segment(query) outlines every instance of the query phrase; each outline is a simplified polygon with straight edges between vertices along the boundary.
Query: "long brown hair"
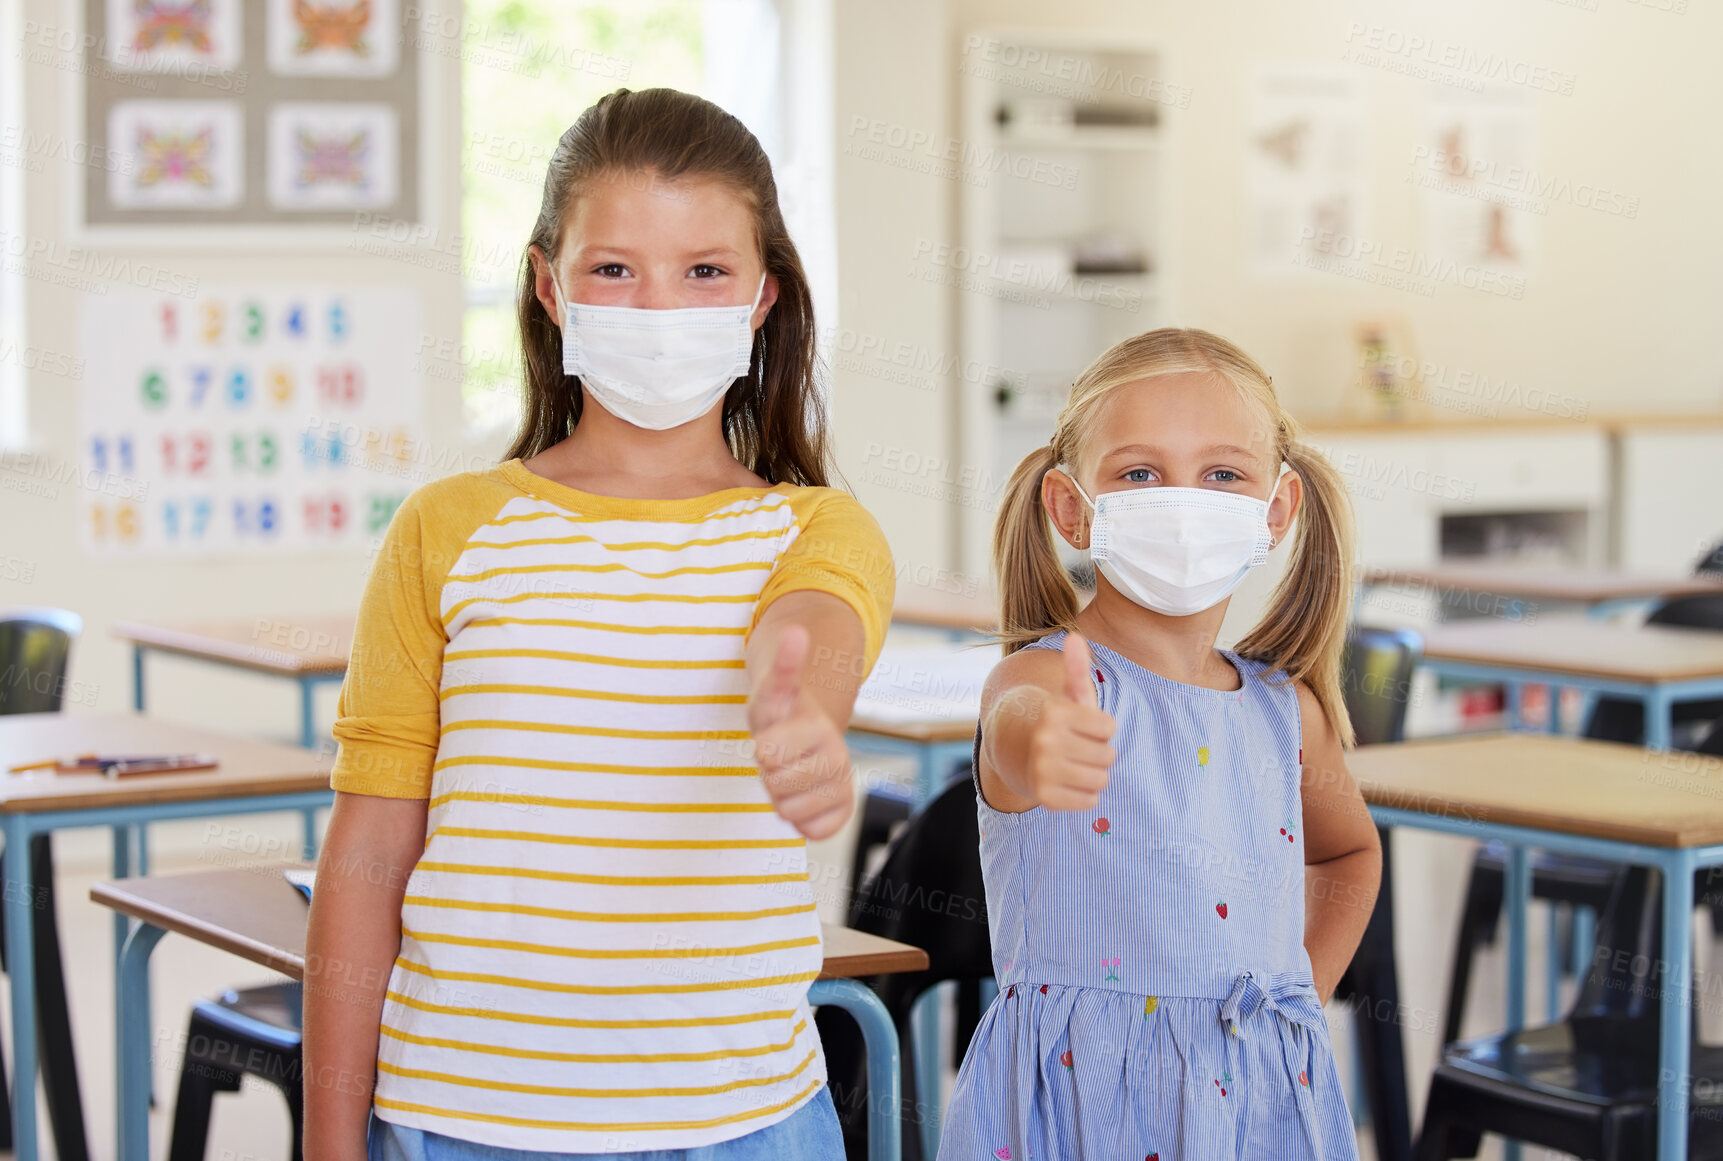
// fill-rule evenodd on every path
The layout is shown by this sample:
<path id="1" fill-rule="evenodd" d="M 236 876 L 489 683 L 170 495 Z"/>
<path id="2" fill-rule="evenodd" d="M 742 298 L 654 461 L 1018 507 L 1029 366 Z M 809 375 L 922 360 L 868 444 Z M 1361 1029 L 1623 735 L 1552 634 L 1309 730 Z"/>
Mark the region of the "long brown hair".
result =
<path id="1" fill-rule="evenodd" d="M 704 99 L 671 88 L 616 90 L 589 107 L 562 136 L 548 164 L 539 213 L 529 240 L 554 262 L 572 202 L 588 184 L 602 176 L 630 179 L 638 175 L 667 186 L 684 177 L 709 177 L 724 182 L 744 198 L 753 213 L 755 238 L 766 272 L 777 279 L 778 298 L 755 335 L 749 373 L 732 384 L 723 403 L 723 428 L 732 453 L 742 464 L 771 483 L 825 486 L 830 472 L 823 399 L 818 388 L 811 288 L 782 217 L 769 160 L 756 138 L 737 118 Z M 579 422 L 584 398 L 577 379 L 563 373 L 562 330 L 539 303 L 530 255 L 523 254 L 516 303 L 523 358 L 523 420 L 505 459 L 532 457 L 565 439 Z"/>
<path id="2" fill-rule="evenodd" d="M 1234 648 L 1239 655 L 1261 661 L 1307 683 L 1345 745 L 1352 745 L 1353 733 L 1343 699 L 1340 674 L 1353 577 L 1353 516 L 1340 476 L 1321 453 L 1298 441 L 1296 423 L 1281 405 L 1266 372 L 1237 346 L 1211 333 L 1194 329 L 1163 328 L 1127 339 L 1105 352 L 1079 376 L 1059 417 L 1052 441 L 1023 458 L 1008 483 L 995 530 L 993 550 L 1002 599 L 1000 634 L 1008 654 L 1057 629 L 1075 629 L 1080 605 L 1073 586 L 1055 551 L 1053 528 L 1041 500 L 1043 478 L 1050 469 L 1078 462 L 1103 400 L 1117 386 L 1167 374 L 1206 373 L 1236 388 L 1265 409 L 1272 433 L 1274 463 L 1285 462 L 1302 477 L 1304 494 L 1292 559 L 1261 620 Z"/>

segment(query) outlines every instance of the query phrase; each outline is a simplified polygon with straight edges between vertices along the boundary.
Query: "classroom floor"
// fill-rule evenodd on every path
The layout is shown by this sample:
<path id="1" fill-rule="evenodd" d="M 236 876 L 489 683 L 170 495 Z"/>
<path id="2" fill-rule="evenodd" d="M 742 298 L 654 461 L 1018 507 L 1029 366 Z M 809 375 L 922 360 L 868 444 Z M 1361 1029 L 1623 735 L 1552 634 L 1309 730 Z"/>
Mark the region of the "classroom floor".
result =
<path id="1" fill-rule="evenodd" d="M 89 885 L 109 875 L 108 831 L 90 829 L 56 835 L 60 917 L 91 1159 L 109 1161 L 114 1157 L 114 1098 L 111 912 L 88 901 Z M 1397 908 L 1403 1019 L 1415 1119 L 1437 1051 L 1450 944 L 1469 860 L 1469 844 L 1459 839 L 1406 833 L 1397 839 Z M 159 1106 L 152 1114 L 152 1156 L 165 1156 L 182 1041 L 189 1004 L 228 987 L 266 982 L 270 973 L 211 948 L 171 934 L 158 945 L 153 958 L 154 1065 Z M 165 873 L 254 864 L 244 851 L 296 850 L 298 816 L 282 815 L 158 824 L 151 827 L 152 870 Z M 288 1113 L 276 1090 L 248 1078 L 240 1093 L 216 1097 L 207 1157 L 211 1161 L 275 1161 L 286 1156 Z M 854 830 L 810 846 L 810 866 L 823 919 L 842 921 Z M 1477 967 L 1466 1033 L 1485 1033 L 1502 1022 L 1503 949 L 1499 945 L 1485 950 Z M 1530 938 L 1532 971 L 1527 1010 L 1539 1019 L 1544 1010 L 1542 979 L 1543 910 L 1534 904 Z M 1330 1020 L 1342 1076 L 1350 1076 L 1350 1019 L 1343 1010 L 1330 1008 Z M 905 779 L 908 770 L 888 763 L 866 760 L 861 777 Z M 1701 1032 L 1705 1041 L 1723 1039 L 1723 1014 L 1707 1005 Z M 1715 962 L 1708 924 L 1697 951 L 1700 971 Z M 54 1156 L 44 1110 L 40 1113 L 44 1157 Z M 1359 1135 L 1364 1161 L 1373 1157 L 1367 1130 Z M 1499 1142 L 1489 1140 L 1481 1157 L 1499 1158 Z M 1561 1156 L 1527 1148 L 1527 1161 Z M 10 1060 L 9 1017 L 0 1020 Z M 237 851 L 222 842 L 237 826 Z"/>

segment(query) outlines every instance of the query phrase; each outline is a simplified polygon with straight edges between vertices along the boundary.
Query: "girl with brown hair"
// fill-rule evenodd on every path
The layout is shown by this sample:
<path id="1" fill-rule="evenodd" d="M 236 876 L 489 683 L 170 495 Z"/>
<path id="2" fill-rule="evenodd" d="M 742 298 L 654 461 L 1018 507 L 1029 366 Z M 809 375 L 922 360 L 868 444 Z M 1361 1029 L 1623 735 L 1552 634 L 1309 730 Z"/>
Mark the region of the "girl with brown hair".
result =
<path id="1" fill-rule="evenodd" d="M 524 1154 L 840 1158 L 843 1150 L 806 995 L 823 962 L 805 840 L 833 835 L 854 808 L 844 728 L 889 619 L 894 575 L 888 548 L 874 520 L 829 478 L 809 287 L 781 214 L 767 156 L 740 121 L 696 96 L 662 89 L 606 95 L 558 143 L 522 267 L 518 309 L 525 368 L 523 427 L 503 464 L 420 487 L 395 515 L 366 586 L 336 727 L 335 802 L 313 896 L 305 989 L 305 1153 L 311 1160 L 516 1158 Z"/>
<path id="2" fill-rule="evenodd" d="M 1229 341 L 1199 330 L 1161 329 L 1119 343 L 1079 376 L 1050 443 L 1022 461 L 1008 485 L 994 540 L 1007 654 L 986 685 L 976 747 L 978 804 L 998 995 L 971 1041 L 944 1125 L 940 1158 L 1348 1159 L 1357 1151 L 1321 1009 L 1362 936 L 1380 876 L 1380 844 L 1343 759 L 1351 735 L 1338 675 L 1351 587 L 1351 516 L 1340 480 L 1320 454 L 1300 442 L 1263 369 Z M 1297 526 L 1292 563 L 1261 622 L 1232 651 L 1215 648 L 1231 592 Z M 1055 551 L 1053 533 L 1092 556 L 1097 575 L 1095 598 L 1082 608 Z"/>

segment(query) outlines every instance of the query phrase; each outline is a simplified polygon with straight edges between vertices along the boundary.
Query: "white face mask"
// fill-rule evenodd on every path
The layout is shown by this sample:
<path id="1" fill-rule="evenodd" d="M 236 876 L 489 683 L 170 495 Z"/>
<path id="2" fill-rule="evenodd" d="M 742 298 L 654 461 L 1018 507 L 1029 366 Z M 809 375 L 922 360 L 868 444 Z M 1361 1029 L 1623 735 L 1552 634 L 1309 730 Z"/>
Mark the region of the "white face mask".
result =
<path id="1" fill-rule="evenodd" d="M 563 362 L 565 374 L 578 376 L 589 395 L 614 416 L 651 431 L 672 428 L 703 415 L 721 399 L 736 379 L 748 374 L 754 334 L 751 319 L 763 293 L 764 273 L 752 305 L 659 309 L 567 303 L 553 277 L 558 304 L 563 309 Z"/>
<path id="2" fill-rule="evenodd" d="M 1097 571 L 1133 602 L 1168 616 L 1186 616 L 1210 609 L 1231 594 L 1251 568 L 1265 562 L 1273 541 L 1267 522 L 1269 502 L 1248 496 L 1205 489 L 1161 486 L 1105 492 L 1092 501 L 1072 477 L 1073 485 L 1094 510 L 1089 551 Z"/>

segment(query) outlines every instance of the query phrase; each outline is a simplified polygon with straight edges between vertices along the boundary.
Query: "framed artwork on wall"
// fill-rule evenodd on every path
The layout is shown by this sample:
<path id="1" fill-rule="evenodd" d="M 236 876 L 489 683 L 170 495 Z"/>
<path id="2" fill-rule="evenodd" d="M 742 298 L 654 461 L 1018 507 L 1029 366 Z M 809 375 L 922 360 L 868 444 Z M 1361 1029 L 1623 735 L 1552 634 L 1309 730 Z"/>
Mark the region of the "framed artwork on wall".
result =
<path id="1" fill-rule="evenodd" d="M 80 171 L 69 206 L 68 235 L 83 245 L 350 245 L 356 212 L 416 224 L 426 220 L 426 145 L 438 106 L 398 0 L 65 0 L 72 15 L 82 20 L 85 66 L 69 75 L 74 136 L 109 163 Z"/>

